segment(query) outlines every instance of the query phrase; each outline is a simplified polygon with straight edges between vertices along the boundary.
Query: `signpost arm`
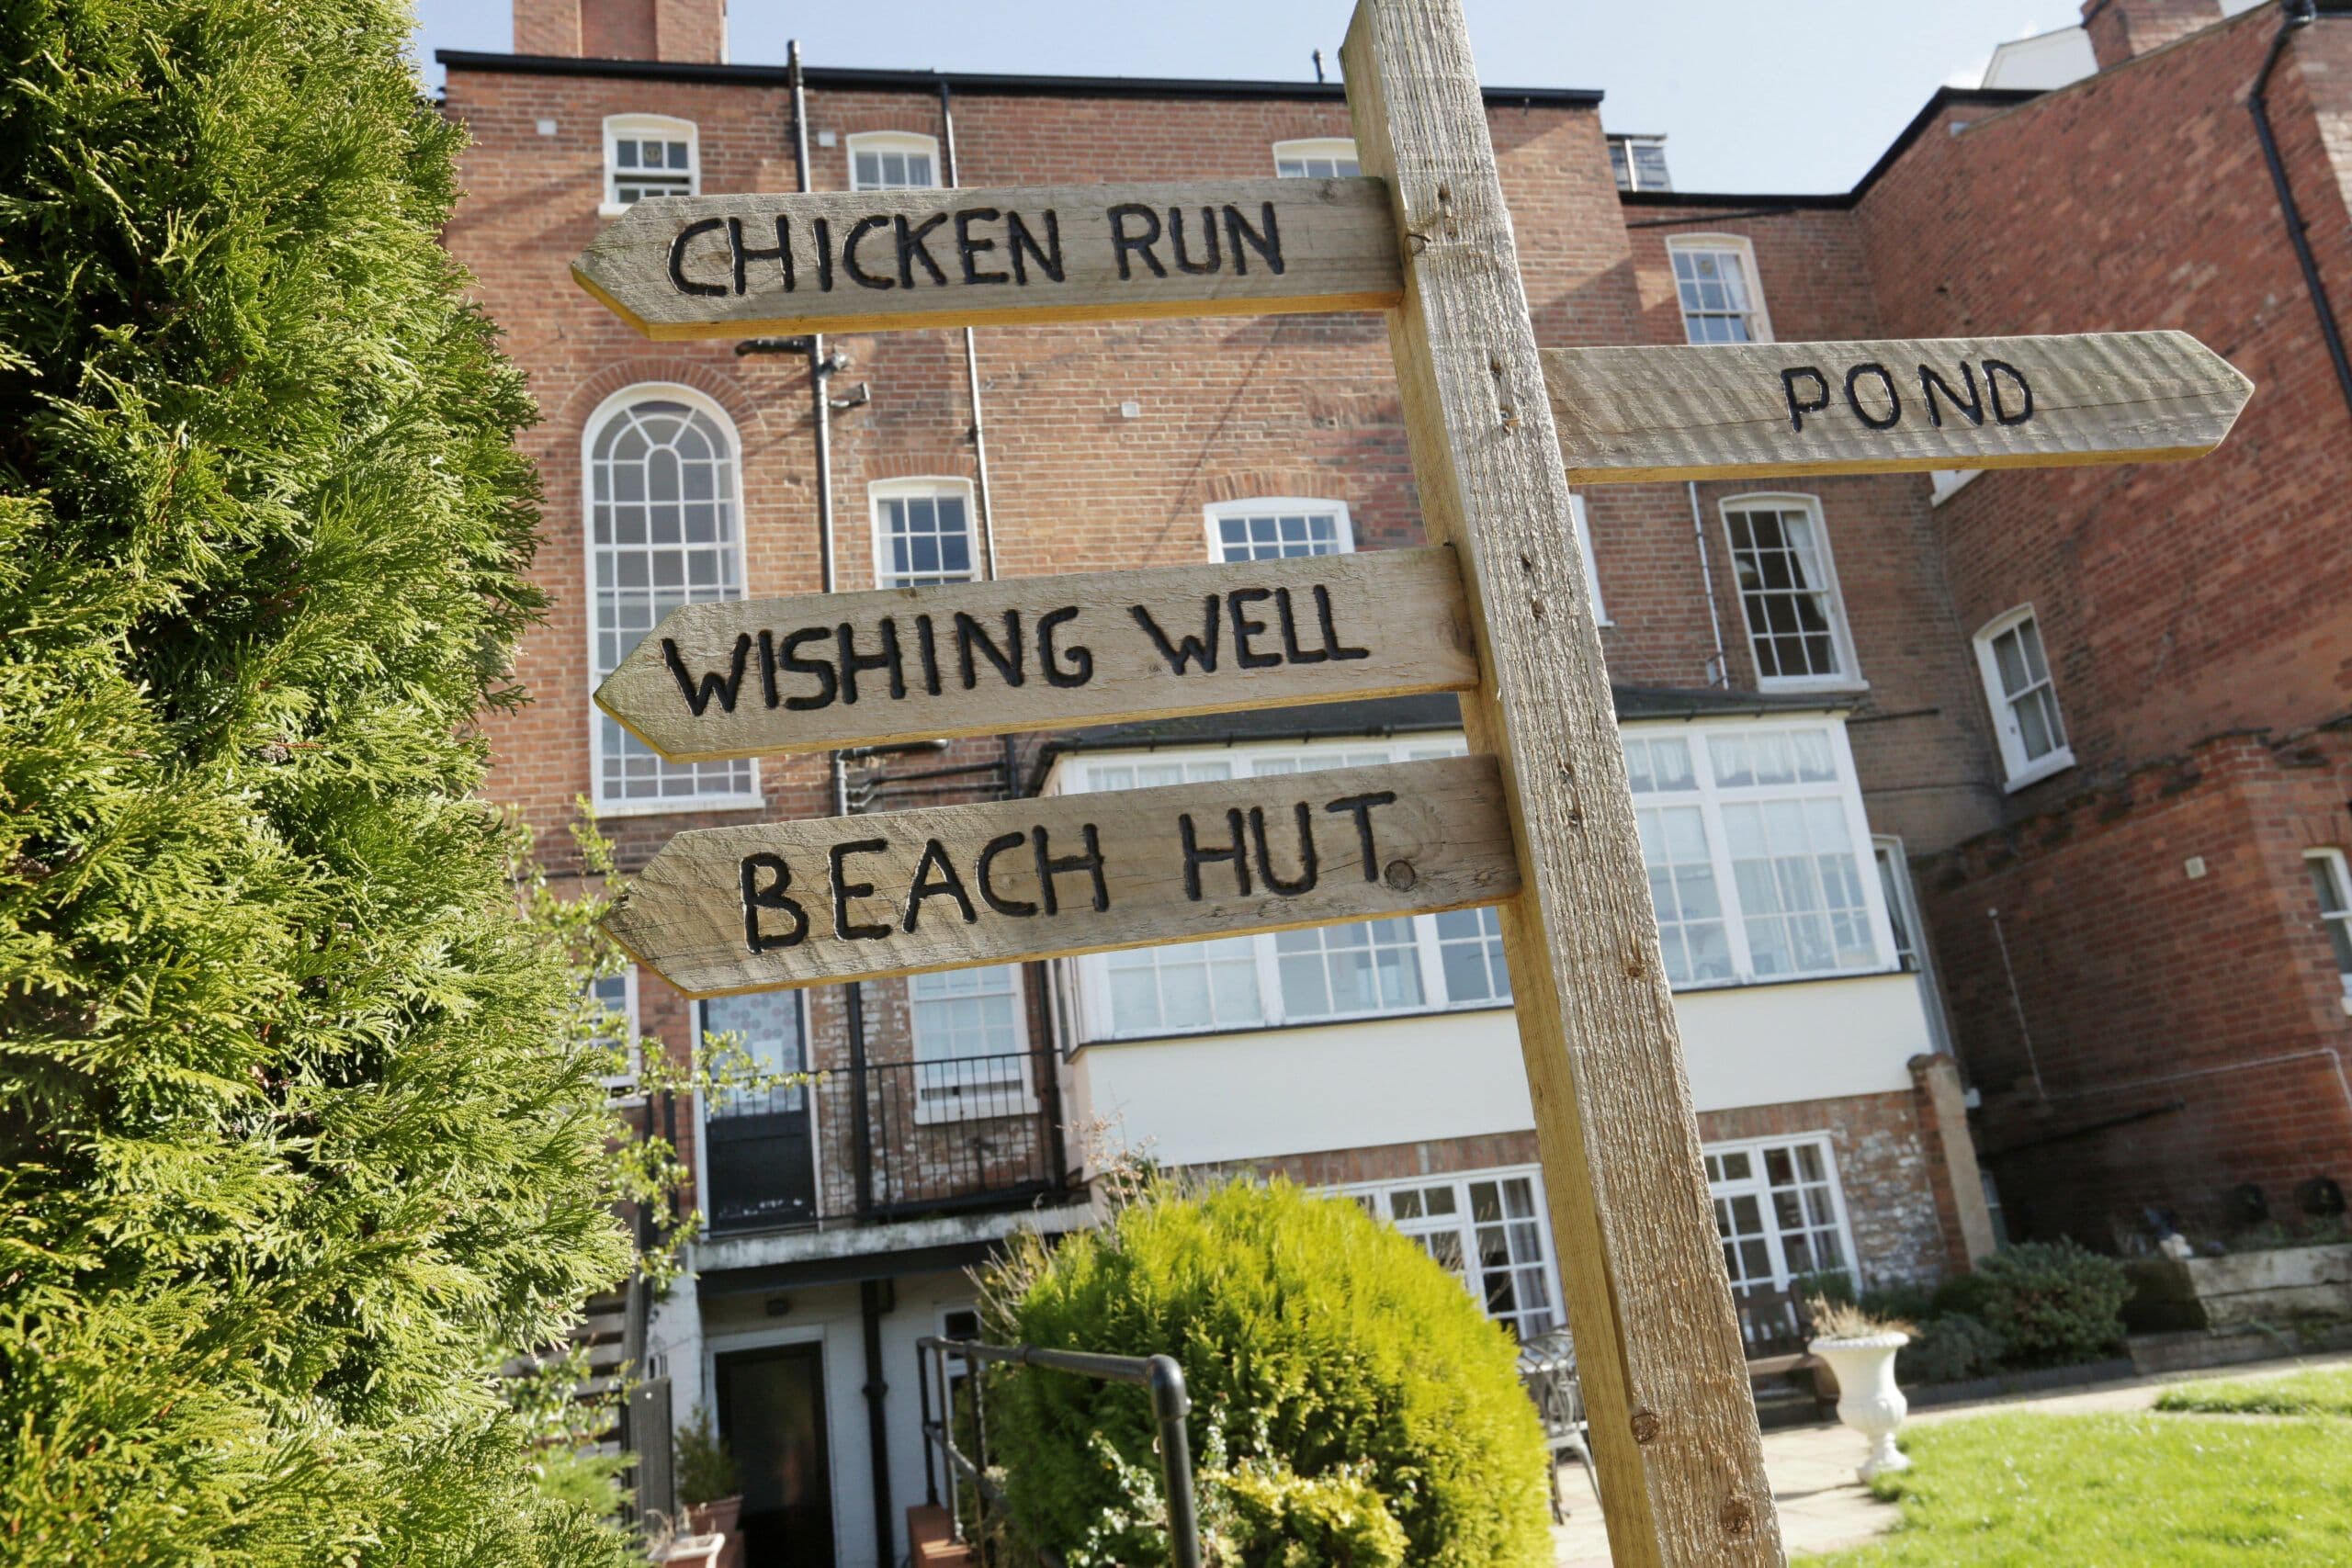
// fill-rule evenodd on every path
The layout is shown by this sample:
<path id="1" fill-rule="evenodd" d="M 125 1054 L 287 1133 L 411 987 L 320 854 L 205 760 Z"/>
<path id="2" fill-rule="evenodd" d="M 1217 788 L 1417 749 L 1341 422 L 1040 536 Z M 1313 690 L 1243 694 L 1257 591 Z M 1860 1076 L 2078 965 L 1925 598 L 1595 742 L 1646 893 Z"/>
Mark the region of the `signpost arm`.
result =
<path id="1" fill-rule="evenodd" d="M 1405 295 L 1388 322 L 1424 520 L 1432 540 L 1455 546 L 1479 630 L 1485 683 L 1463 701 L 1471 744 L 1499 758 L 1523 889 L 1502 908 L 1504 937 L 1612 1553 L 1619 1565 L 1783 1562 L 1738 1326 L 1730 1301 L 1598 635 L 1574 545 L 1568 491 L 1459 0 L 1360 0 L 1342 55 L 1363 170 L 1387 180 L 1404 249 Z"/>

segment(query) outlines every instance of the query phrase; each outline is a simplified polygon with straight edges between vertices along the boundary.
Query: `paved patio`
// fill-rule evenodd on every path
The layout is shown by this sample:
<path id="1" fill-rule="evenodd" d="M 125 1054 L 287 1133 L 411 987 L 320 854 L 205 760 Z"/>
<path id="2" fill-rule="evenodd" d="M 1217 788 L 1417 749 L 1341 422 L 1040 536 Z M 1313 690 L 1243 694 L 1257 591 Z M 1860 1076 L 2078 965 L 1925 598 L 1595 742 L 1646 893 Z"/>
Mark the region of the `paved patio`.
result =
<path id="1" fill-rule="evenodd" d="M 1876 1501 L 1854 1475 L 1866 1447 L 1860 1436 L 1833 1423 L 1779 1428 L 1764 1435 L 1764 1459 L 1776 1498 L 1785 1544 L 1791 1556 L 1860 1545 L 1893 1527 L 1900 1513 L 1895 1505 Z M 2255 1363 L 2114 1382 L 2076 1392 L 2027 1395 L 1917 1411 L 1907 1424 L 1914 1426 L 2018 1407 L 2059 1414 L 2149 1409 L 2161 1388 L 2187 1382 L 2258 1379 L 2317 1367 L 2352 1364 L 2352 1353 Z M 1607 1568 L 1611 1562 L 1601 1517 L 1587 1481 L 1571 1463 L 1561 1476 L 1563 1495 L 1571 1511 L 1569 1521 L 1554 1529 L 1556 1568 Z"/>

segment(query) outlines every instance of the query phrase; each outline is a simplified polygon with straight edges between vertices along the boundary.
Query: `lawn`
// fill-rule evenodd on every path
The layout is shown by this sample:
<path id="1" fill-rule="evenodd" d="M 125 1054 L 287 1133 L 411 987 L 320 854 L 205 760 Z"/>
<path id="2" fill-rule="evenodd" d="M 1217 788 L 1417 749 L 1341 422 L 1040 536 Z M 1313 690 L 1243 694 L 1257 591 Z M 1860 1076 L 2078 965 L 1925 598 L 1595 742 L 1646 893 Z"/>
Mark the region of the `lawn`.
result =
<path id="1" fill-rule="evenodd" d="M 2203 1568 L 2207 1565 L 2336 1568 L 2352 1562 L 2352 1422 L 2339 1417 L 2133 1414 L 2069 1416 L 2023 1414 L 1947 1420 L 1917 1427 L 1904 1440 L 1915 1468 L 1882 1483 L 1882 1493 L 1900 1498 L 1904 1516 L 1894 1534 L 1869 1547 L 1804 1560 L 1808 1568 Z M 2294 1380 L 2314 1399 L 2343 1399 L 2348 1386 L 2339 1373 L 2325 1384 Z M 2250 1394 L 2272 1395 L 2279 1385 L 2235 1385 Z"/>
<path id="2" fill-rule="evenodd" d="M 2308 1371 L 2275 1378 L 2241 1382 L 2201 1382 L 2168 1389 L 2156 1400 L 2160 1411 L 2177 1412 L 2352 1416 L 2352 1366 Z"/>

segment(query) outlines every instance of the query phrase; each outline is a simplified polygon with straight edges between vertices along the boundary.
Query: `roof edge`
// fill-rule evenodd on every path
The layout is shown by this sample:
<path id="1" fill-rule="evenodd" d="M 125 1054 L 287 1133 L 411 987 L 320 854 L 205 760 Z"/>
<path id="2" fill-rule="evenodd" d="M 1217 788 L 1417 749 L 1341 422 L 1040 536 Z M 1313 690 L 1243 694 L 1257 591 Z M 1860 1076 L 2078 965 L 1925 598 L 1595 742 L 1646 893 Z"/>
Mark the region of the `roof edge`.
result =
<path id="1" fill-rule="evenodd" d="M 981 95 L 1086 97 L 1344 100 L 1344 84 L 1206 79 L 996 73 L 808 66 L 803 70 L 807 85 L 818 88 L 933 91 L 943 83 L 959 92 Z M 745 85 L 781 85 L 789 80 L 786 66 L 547 56 L 445 49 L 435 51 L 435 62 L 449 69 Z M 1493 86 L 1482 89 L 1487 104 L 1595 107 L 1604 97 L 1600 89 Z"/>

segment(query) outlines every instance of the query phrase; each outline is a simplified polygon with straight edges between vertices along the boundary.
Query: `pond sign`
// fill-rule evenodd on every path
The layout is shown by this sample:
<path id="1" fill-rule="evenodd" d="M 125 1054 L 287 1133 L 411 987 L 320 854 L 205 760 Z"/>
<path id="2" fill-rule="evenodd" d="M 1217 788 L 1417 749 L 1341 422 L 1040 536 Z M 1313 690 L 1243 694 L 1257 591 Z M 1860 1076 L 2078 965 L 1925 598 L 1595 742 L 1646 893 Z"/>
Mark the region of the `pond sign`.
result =
<path id="1" fill-rule="evenodd" d="M 715 759 L 1436 691 L 1460 693 L 1470 756 L 1315 773 L 685 832 L 672 838 L 618 899 L 607 925 L 632 955 L 690 995 L 707 996 L 1494 904 L 1498 908 L 1611 1551 L 1619 1564 L 1780 1564 L 1784 1559 L 1713 1219 L 1608 683 L 1571 525 L 1569 483 L 2156 460 L 2199 455 L 2222 440 L 2252 388 L 2222 360 L 2180 333 L 1538 351 L 1458 0 L 1360 0 L 1342 54 L 1362 177 L 700 197 L 640 202 L 574 264 L 582 285 L 651 338 L 1334 310 L 1385 310 L 1428 549 L 685 606 L 655 628 L 596 694 L 604 709 L 670 759 Z"/>

